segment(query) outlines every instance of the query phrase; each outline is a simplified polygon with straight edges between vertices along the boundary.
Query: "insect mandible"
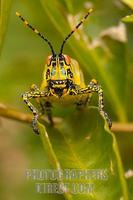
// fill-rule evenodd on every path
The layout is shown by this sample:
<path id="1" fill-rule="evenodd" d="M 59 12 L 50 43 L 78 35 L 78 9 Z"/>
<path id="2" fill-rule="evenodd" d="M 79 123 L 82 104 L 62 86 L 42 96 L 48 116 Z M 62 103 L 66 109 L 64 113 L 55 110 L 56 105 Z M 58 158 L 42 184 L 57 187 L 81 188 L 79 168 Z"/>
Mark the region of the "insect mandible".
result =
<path id="1" fill-rule="evenodd" d="M 60 50 L 59 54 L 56 54 L 50 41 L 41 34 L 37 29 L 32 27 L 20 14 L 21 13 L 16 12 L 16 14 L 23 22 L 23 23 L 39 36 L 48 44 L 51 50 L 52 54 L 47 57 L 46 63 L 43 75 L 43 79 L 40 89 L 34 84 L 32 85 L 30 90 L 22 95 L 24 101 L 29 107 L 33 114 L 32 126 L 35 133 L 40 134 L 37 125 L 37 121 L 40 115 L 38 109 L 32 104 L 30 100 L 34 98 L 38 100 L 37 101 L 41 106 L 42 110 L 41 115 L 46 111 L 48 119 L 52 126 L 54 124 L 51 111 L 53 102 L 56 102 L 60 104 L 76 104 L 78 108 L 83 105 L 86 106 L 91 97 L 93 93 L 98 93 L 98 106 L 100 114 L 102 114 L 106 120 L 110 129 L 112 124 L 112 123 L 106 112 L 104 110 L 103 96 L 103 92 L 102 88 L 95 79 L 92 79 L 88 85 L 85 85 L 83 74 L 79 66 L 77 61 L 71 58 L 67 55 L 63 53 L 64 46 L 66 42 L 72 35 L 83 23 L 87 18 L 92 11 L 90 8 L 89 11 L 70 33 L 67 36 L 63 41 Z"/>

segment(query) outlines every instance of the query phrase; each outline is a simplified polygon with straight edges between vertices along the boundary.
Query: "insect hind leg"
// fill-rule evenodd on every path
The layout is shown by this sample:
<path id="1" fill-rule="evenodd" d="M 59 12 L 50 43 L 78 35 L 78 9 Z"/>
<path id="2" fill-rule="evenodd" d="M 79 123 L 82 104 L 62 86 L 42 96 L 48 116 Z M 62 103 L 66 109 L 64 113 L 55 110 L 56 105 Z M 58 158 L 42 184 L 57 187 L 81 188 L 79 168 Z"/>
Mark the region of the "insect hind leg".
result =
<path id="1" fill-rule="evenodd" d="M 52 106 L 50 102 L 46 101 L 44 105 L 46 113 L 48 117 L 48 119 L 52 127 L 54 124 L 54 123 L 52 115 Z"/>
<path id="2" fill-rule="evenodd" d="M 89 104 L 91 97 L 89 96 L 87 96 L 86 99 L 83 100 L 82 97 L 77 103 L 76 101 L 76 106 L 77 110 L 82 110 Z"/>

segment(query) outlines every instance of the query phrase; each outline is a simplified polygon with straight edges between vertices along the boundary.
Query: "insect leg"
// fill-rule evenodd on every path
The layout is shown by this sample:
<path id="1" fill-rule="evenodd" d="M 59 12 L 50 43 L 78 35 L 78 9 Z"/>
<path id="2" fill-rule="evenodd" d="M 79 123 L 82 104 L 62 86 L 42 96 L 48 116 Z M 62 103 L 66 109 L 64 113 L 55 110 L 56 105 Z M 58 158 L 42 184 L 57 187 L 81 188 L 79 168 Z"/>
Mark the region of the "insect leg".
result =
<path id="1" fill-rule="evenodd" d="M 46 94 L 40 91 L 39 90 L 38 88 L 36 91 L 30 91 L 23 94 L 22 97 L 24 101 L 28 106 L 32 112 L 34 116 L 32 122 L 32 126 L 35 133 L 39 134 L 39 131 L 37 127 L 37 121 L 39 116 L 39 112 L 38 111 L 35 107 L 30 101 L 30 99 L 35 98 L 43 97 L 47 95 Z"/>
<path id="2" fill-rule="evenodd" d="M 48 117 L 48 119 L 51 125 L 53 126 L 54 124 L 52 116 L 52 109 L 51 111 L 52 106 L 50 102 L 46 101 L 44 105 L 45 106 L 45 110 Z"/>
<path id="3" fill-rule="evenodd" d="M 43 100 L 42 100 L 39 98 L 36 99 L 36 100 L 38 104 L 39 108 L 39 112 L 40 111 L 43 116 L 45 112 L 44 108 L 44 104 Z M 34 91 L 38 90 L 38 88 L 36 84 L 32 84 L 30 88 L 31 93 L 32 92 L 36 92 Z"/>
<path id="4" fill-rule="evenodd" d="M 101 85 L 99 85 L 97 81 L 94 79 L 92 79 L 87 88 L 81 90 L 81 93 L 94 93 L 94 92 L 98 93 L 98 103 L 99 111 L 105 118 L 108 124 L 108 125 L 110 129 L 112 125 L 112 123 L 109 117 L 108 116 L 108 115 L 104 110 L 103 94 L 103 91 Z"/>
<path id="5" fill-rule="evenodd" d="M 82 97 L 77 103 L 76 101 L 76 106 L 77 110 L 81 110 L 85 108 L 89 101 L 89 97 L 88 97 L 84 100 L 82 100 Z"/>
<path id="6" fill-rule="evenodd" d="M 41 98 L 43 99 L 37 99 L 38 103 L 41 113 L 41 115 L 42 115 L 46 114 L 51 125 L 53 126 L 54 124 L 52 116 L 52 106 L 50 102 L 45 100 L 46 99 Z"/>

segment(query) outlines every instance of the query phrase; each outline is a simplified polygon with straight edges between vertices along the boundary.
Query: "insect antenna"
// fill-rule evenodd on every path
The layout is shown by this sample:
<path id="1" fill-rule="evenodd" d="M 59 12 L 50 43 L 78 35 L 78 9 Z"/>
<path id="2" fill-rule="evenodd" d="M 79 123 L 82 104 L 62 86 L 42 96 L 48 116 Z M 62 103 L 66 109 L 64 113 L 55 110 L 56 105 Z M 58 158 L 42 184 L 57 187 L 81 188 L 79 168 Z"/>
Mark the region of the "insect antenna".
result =
<path id="1" fill-rule="evenodd" d="M 42 35 L 38 30 L 30 25 L 27 20 L 24 19 L 19 12 L 16 12 L 16 15 L 22 20 L 24 24 L 39 36 L 46 42 L 47 42 L 52 52 L 54 58 L 55 54 L 55 53 L 52 45 L 49 40 Z"/>
<path id="2" fill-rule="evenodd" d="M 63 41 L 62 46 L 61 44 L 60 54 L 58 55 L 62 55 L 64 46 L 66 42 L 77 29 L 82 25 L 89 15 L 93 10 L 92 8 L 90 9 L 89 10 L 85 16 L 83 18 L 76 26 L 67 36 Z"/>

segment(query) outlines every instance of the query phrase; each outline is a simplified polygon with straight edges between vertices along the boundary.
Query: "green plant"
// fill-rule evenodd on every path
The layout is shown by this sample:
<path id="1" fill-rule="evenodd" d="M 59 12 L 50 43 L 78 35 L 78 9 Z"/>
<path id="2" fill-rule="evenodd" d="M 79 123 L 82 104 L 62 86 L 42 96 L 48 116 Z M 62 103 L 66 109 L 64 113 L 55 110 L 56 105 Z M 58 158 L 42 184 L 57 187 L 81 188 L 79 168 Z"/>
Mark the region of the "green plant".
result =
<path id="1" fill-rule="evenodd" d="M 68 192 L 63 195 L 52 194 L 52 196 L 42 195 L 38 197 L 37 194 L 31 196 L 27 191 L 24 198 L 28 196 L 33 199 L 35 198 L 60 199 L 98 199 L 102 200 L 107 198 L 113 200 L 123 198 L 127 200 L 132 197 L 130 190 L 128 198 L 128 191 L 117 143 L 114 134 L 107 128 L 103 118 L 98 113 L 97 108 L 91 107 L 81 113 L 74 110 L 74 108 L 66 109 L 62 109 L 56 106 L 54 115 L 58 117 L 55 128 L 51 128 L 47 122 L 42 120 L 38 125 L 40 130 L 40 136 L 44 146 L 44 152 L 40 148 L 40 142 L 38 146 L 38 137 L 30 136 L 26 136 L 32 144 L 30 155 L 31 159 L 31 167 L 39 167 L 59 169 L 73 168 L 82 169 L 95 169 L 104 168 L 108 169 L 110 179 L 107 182 L 93 181 L 96 186 L 94 195 L 73 195 Z M 79 62 L 81 67 L 86 75 L 85 79 L 96 77 L 104 88 L 108 113 L 112 116 L 113 121 L 118 121 L 121 128 L 121 123 L 128 123 L 132 118 L 131 103 L 132 96 L 129 90 L 133 85 L 131 77 L 132 71 L 132 46 L 130 44 L 133 38 L 129 36 L 132 32 L 132 28 L 127 26 L 128 34 L 128 38 L 125 37 L 125 28 L 124 24 L 118 25 L 122 18 L 131 11 L 122 4 L 122 8 L 113 2 L 104 2 L 100 3 L 96 1 L 93 2 L 95 9 L 94 15 L 90 17 L 85 26 L 85 30 L 81 29 L 75 34 L 67 44 L 65 51 Z M 12 103 L 16 107 L 24 106 L 20 97 L 20 93 L 26 90 L 28 85 L 34 82 L 40 82 L 41 69 L 35 66 L 41 66 L 42 59 L 49 51 L 38 46 L 38 40 L 29 32 L 24 33 L 21 25 L 19 26 L 14 14 L 18 7 L 25 10 L 19 2 L 13 7 L 12 12 L 14 27 L 10 25 L 7 33 L 7 37 L 16 34 L 13 39 L 12 53 L 10 43 L 5 43 L 3 54 L 1 60 L 1 64 L 6 67 L 1 69 L 1 97 L 3 101 Z M 57 48 L 59 44 L 76 22 L 84 14 L 80 11 L 84 12 L 88 9 L 85 1 L 78 1 L 74 7 L 74 2 L 70 1 L 42 1 L 42 0 L 31 3 L 30 0 L 23 2 L 28 10 L 27 14 L 32 20 L 40 22 L 40 26 L 44 29 L 44 33 L 48 33 Z M 1 47 L 2 46 L 6 30 L 10 7 L 9 5 L 10 1 L 1 1 L 0 25 Z M 1 108 L 0 113 L 3 116 L 21 120 L 25 119 L 21 118 L 22 114 L 8 108 L 7 109 Z M 31 121 L 31 116 L 23 114 L 26 116 L 25 121 Z M 21 38 L 24 37 L 21 42 L 18 32 L 21 28 Z M 7 52 L 7 62 L 4 61 L 5 52 Z M 132 181 L 128 182 L 129 190 L 132 186 Z M 16 89 L 16 85 L 20 85 L 19 92 Z M 39 154 L 40 156 L 39 162 L 36 161 Z M 8 96 L 3 93 L 8 90 Z M 26 43 L 28 47 L 25 55 Z M 104 20 L 107 15 L 109 20 Z M 17 189 L 21 193 L 22 188 Z M 16 99 L 20 99 L 18 104 Z M 50 162 L 48 165 L 47 157 Z M 17 136 L 19 142 L 20 136 Z M 74 17 L 75 13 L 79 14 Z M 36 148 L 37 154 L 34 152 Z M 52 32 L 56 33 L 54 36 Z M 44 153 L 44 160 L 42 158 Z M 45 55 L 42 54 L 43 50 Z M 20 45 L 23 49 L 21 50 Z"/>

